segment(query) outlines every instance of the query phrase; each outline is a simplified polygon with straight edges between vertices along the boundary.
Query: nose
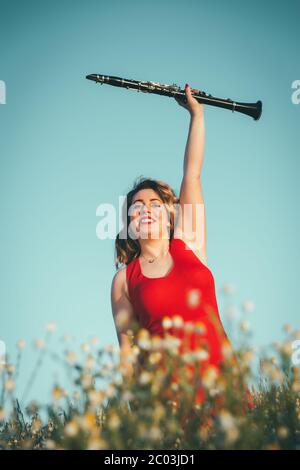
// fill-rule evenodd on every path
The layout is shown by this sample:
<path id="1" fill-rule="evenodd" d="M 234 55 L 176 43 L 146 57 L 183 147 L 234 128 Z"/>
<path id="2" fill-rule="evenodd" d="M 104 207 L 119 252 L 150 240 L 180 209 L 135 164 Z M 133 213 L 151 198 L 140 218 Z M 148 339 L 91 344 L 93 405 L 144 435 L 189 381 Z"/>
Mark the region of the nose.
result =
<path id="1" fill-rule="evenodd" d="M 143 203 L 141 208 L 140 210 L 140 214 L 142 214 L 146 212 L 149 212 L 149 210 L 146 204 Z"/>
<path id="2" fill-rule="evenodd" d="M 140 218 L 141 218 L 146 215 L 151 216 L 149 217 L 153 217 L 152 214 L 151 208 L 149 208 L 144 204 L 140 212 Z"/>
<path id="3" fill-rule="evenodd" d="M 148 207 L 144 205 L 141 212 L 144 213 L 149 213 L 152 211 L 148 208 L 146 208 Z"/>
<path id="4" fill-rule="evenodd" d="M 146 210 L 145 211 L 143 210 L 140 215 L 140 218 L 143 218 L 145 216 L 152 217 L 151 212 L 152 211 Z"/>

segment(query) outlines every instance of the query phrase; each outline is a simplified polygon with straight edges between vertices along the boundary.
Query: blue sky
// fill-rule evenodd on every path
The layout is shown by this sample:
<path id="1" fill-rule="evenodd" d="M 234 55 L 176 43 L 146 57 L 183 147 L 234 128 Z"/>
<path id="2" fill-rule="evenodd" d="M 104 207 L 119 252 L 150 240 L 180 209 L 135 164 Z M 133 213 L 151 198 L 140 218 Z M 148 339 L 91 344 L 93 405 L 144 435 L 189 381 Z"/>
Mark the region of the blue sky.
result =
<path id="1" fill-rule="evenodd" d="M 256 309 L 249 315 L 255 345 L 263 345 L 282 338 L 282 325 L 288 322 L 299 329 L 298 303 L 299 229 L 298 205 L 299 197 L 299 138 L 300 106 L 291 103 L 292 81 L 300 79 L 299 60 L 299 2 L 188 1 L 179 3 L 175 1 L 43 1 L 12 2 L 0 0 L 0 79 L 6 83 L 6 105 L 0 105 L 0 170 L 1 336 L 13 360 L 16 340 L 24 338 L 28 345 L 24 354 L 19 387 L 23 389 L 36 354 L 31 345 L 32 339 L 41 337 L 48 320 L 58 324 L 56 338 L 68 333 L 81 343 L 96 335 L 102 344 L 118 344 L 110 307 L 110 287 L 114 272 L 114 239 L 101 240 L 96 237 L 97 207 L 104 203 L 114 204 L 117 210 L 119 197 L 124 196 L 138 175 L 166 180 L 178 193 L 182 175 L 182 164 L 189 123 L 189 114 L 172 99 L 93 83 L 85 79 L 86 74 L 97 73 L 184 86 L 186 82 L 217 96 L 247 102 L 263 101 L 263 114 L 259 121 L 218 108 L 205 106 L 206 132 L 205 158 L 202 176 L 207 218 L 207 258 L 215 279 L 221 316 L 225 322 L 221 289 L 225 281 L 235 285 L 235 294 L 225 302 L 239 307 L 244 300 L 252 299 Z M 56 375 L 51 364 L 46 362 L 35 382 L 31 395 L 43 399 Z"/>

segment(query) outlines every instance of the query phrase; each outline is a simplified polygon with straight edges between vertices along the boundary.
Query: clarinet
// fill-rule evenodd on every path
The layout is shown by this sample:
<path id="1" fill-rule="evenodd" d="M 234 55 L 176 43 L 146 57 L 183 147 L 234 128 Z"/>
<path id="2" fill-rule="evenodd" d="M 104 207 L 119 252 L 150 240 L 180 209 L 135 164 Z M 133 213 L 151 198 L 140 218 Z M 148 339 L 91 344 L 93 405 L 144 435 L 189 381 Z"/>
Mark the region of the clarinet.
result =
<path id="1" fill-rule="evenodd" d="M 172 97 L 180 99 L 186 103 L 186 99 L 185 90 L 180 88 L 177 84 L 168 85 L 149 81 L 145 81 L 128 79 L 112 76 L 96 74 L 88 74 L 86 78 L 102 85 L 105 84 L 125 88 L 139 92 L 150 93 Z M 262 103 L 260 100 L 255 103 L 249 103 L 237 102 L 230 99 L 221 99 L 199 90 L 193 88 L 192 96 L 200 103 L 222 108 L 238 112 L 249 116 L 256 120 L 260 118 L 262 111 Z"/>

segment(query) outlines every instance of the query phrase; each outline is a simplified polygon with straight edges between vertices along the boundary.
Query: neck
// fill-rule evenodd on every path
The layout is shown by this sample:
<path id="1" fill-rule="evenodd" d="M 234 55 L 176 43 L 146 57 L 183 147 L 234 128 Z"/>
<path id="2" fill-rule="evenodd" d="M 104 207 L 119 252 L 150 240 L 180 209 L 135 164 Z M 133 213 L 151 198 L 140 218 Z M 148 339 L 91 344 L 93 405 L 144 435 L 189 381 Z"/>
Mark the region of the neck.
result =
<path id="1" fill-rule="evenodd" d="M 169 239 L 139 239 L 139 241 L 141 249 L 141 254 L 147 258 L 151 258 L 163 256 L 165 254 L 169 247 Z"/>

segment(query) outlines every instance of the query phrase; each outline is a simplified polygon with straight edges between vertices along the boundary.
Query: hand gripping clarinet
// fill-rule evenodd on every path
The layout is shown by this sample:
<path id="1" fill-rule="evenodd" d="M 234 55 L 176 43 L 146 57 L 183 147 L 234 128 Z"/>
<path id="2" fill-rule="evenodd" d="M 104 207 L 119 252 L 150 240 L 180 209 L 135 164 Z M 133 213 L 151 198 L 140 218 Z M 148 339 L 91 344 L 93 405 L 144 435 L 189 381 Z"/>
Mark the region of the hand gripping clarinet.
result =
<path id="1" fill-rule="evenodd" d="M 168 85 L 149 81 L 134 80 L 111 76 L 96 74 L 91 74 L 86 76 L 86 78 L 101 84 L 108 84 L 113 86 L 122 87 L 129 89 L 146 93 L 152 93 L 181 99 L 186 102 L 185 90 L 180 88 L 177 84 Z M 255 103 L 248 103 L 236 102 L 230 99 L 221 99 L 199 90 L 193 89 L 192 96 L 200 103 L 215 106 L 242 113 L 249 116 L 253 117 L 254 121 L 260 118 L 262 111 L 262 102 L 258 101 Z"/>

